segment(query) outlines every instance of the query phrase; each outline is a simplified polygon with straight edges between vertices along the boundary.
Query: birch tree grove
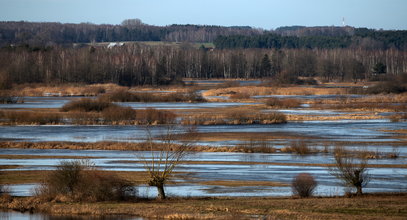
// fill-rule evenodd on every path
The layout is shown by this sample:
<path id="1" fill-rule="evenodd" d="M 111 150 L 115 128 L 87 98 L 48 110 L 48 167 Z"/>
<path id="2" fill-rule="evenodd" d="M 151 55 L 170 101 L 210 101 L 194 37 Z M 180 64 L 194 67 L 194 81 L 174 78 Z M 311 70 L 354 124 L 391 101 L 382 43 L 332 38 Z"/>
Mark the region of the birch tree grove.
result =
<path id="1" fill-rule="evenodd" d="M 174 83 L 183 77 L 208 79 L 213 78 L 256 78 L 277 76 L 281 74 L 297 77 L 312 77 L 319 76 L 326 80 L 343 80 L 347 81 L 368 80 L 375 74 L 374 67 L 379 63 L 386 65 L 386 75 L 399 75 L 407 72 L 407 52 L 394 49 L 379 51 L 347 49 L 240 49 L 209 50 L 192 48 L 182 48 L 170 46 L 147 46 L 136 43 L 114 48 L 99 47 L 65 48 L 56 46 L 37 49 L 28 47 L 6 48 L 0 49 L 0 85 L 5 88 L 7 84 L 38 83 L 115 83 L 128 86 L 145 85 L 160 85 Z"/>

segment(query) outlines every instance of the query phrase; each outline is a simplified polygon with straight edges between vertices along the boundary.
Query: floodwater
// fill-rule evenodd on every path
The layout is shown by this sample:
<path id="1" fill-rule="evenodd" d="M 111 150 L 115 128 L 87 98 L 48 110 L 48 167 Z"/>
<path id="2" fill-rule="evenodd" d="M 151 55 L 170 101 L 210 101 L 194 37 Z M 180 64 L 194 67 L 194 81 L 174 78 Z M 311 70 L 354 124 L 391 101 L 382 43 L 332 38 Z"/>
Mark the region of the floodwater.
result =
<path id="1" fill-rule="evenodd" d="M 173 196 L 286 196 L 291 195 L 291 188 L 288 186 L 296 175 L 303 172 L 309 172 L 315 177 L 319 184 L 316 194 L 325 196 L 342 195 L 345 189 L 329 172 L 327 168 L 316 165 L 318 163 L 333 163 L 332 155 L 321 154 L 304 156 L 280 153 L 268 154 L 224 153 L 196 153 L 188 156 L 187 160 L 199 162 L 228 161 L 233 163 L 182 164 L 175 170 L 181 172 L 191 181 L 178 180 L 177 184 L 167 186 L 168 195 Z M 209 133 L 234 132 L 248 133 L 265 132 L 284 134 L 301 137 L 305 137 L 316 143 L 322 143 L 326 141 L 342 141 L 354 143 L 351 148 L 364 148 L 371 151 L 390 152 L 394 150 L 393 142 L 399 142 L 401 138 L 396 133 L 383 131 L 407 129 L 407 122 L 392 123 L 387 120 L 340 120 L 338 121 L 316 121 L 292 122 L 285 124 L 261 125 L 231 125 L 197 126 L 196 132 Z M 103 141 L 134 142 L 145 141 L 148 130 L 154 136 L 164 135 L 168 127 L 162 126 L 154 126 L 147 128 L 143 126 L 91 126 L 61 125 L 54 126 L 47 125 L 43 126 L 0 126 L 0 140 L 40 142 L 54 141 L 93 142 Z M 25 149 L 1 149 L 0 154 L 23 155 L 36 155 L 51 156 L 55 155 L 70 156 L 88 156 L 99 157 L 92 160 L 99 168 L 107 170 L 124 171 L 143 171 L 145 166 L 137 160 L 141 155 L 148 158 L 145 152 L 107 151 L 87 150 L 47 150 Z M 371 180 L 365 192 L 398 192 L 407 190 L 407 169 L 395 168 L 369 168 Z M 254 103 L 238 103 L 220 102 L 218 103 L 118 103 L 136 109 L 153 107 L 159 109 L 186 109 L 213 108 L 240 105 L 250 105 Z M 83 97 L 27 97 L 23 104 L 0 104 L 0 108 L 60 108 L 67 102 Z M 0 159 L 0 165 L 18 165 L 23 166 L 15 170 L 51 170 L 59 163 L 60 159 Z M 201 181 L 220 181 L 218 180 L 243 181 L 269 181 L 283 183 L 288 185 L 281 187 L 260 187 L 256 186 L 230 187 L 215 185 L 201 185 Z M 301 109 L 279 110 L 284 113 L 302 115 L 340 115 L 344 112 L 326 110 Z M 397 149 L 400 155 L 399 159 L 378 159 L 368 161 L 374 164 L 407 164 L 407 149 L 404 145 Z M 24 196 L 31 195 L 35 186 L 31 184 L 9 186 L 13 195 Z M 199 141 L 194 144 L 202 145 L 219 146 L 223 145 L 232 146 L 245 142 L 237 140 L 224 140 L 222 141 Z M 145 197 L 155 197 L 157 189 L 146 186 L 138 186 L 139 195 Z M 275 139 L 268 142 L 272 146 L 278 148 L 286 145 L 291 140 L 283 139 Z M 186 131 L 187 127 L 177 126 L 172 132 L 181 133 Z M 291 98 L 334 98 L 331 96 L 319 96 L 315 97 L 289 96 Z M 273 163 L 283 163 L 284 165 L 259 164 L 264 162 Z M 304 163 L 310 166 L 300 166 L 292 163 Z M 254 162 L 258 164 L 238 164 L 242 162 Z M 135 163 L 123 163 L 123 160 L 131 160 Z M 42 219 L 53 219 L 47 216 Z M 8 219 L 18 218 L 13 216 Z M 371 141 L 377 144 L 371 145 Z"/>
<path id="2" fill-rule="evenodd" d="M 337 121 L 316 121 L 292 122 L 285 124 L 257 125 L 227 125 L 197 126 L 197 131 L 207 133 L 218 132 L 244 132 L 248 133 L 265 132 L 283 132 L 308 137 L 312 139 L 319 140 L 351 141 L 368 142 L 382 142 L 399 141 L 395 133 L 382 131 L 385 130 L 390 130 L 407 129 L 407 122 L 392 123 L 387 120 L 339 120 Z M 7 140 L 30 141 L 65 141 L 86 142 L 109 141 L 126 141 L 137 142 L 144 141 L 147 133 L 146 126 L 101 126 L 97 125 L 91 126 L 59 125 L 45 125 L 43 126 L 0 126 L 0 139 Z M 163 135 L 168 128 L 164 126 L 153 126 L 149 128 L 153 135 Z M 182 127 L 176 127 L 173 132 L 185 132 L 186 128 Z M 197 144 L 213 144 L 220 145 L 215 142 L 197 142 Z"/>
<path id="3" fill-rule="evenodd" d="M 364 95 L 348 94 L 350 95 L 265 95 L 253 96 L 252 98 L 260 99 L 267 98 L 284 98 L 303 99 L 340 99 L 357 98 L 361 98 L 366 96 Z"/>
<path id="4" fill-rule="evenodd" d="M 311 173 L 315 177 L 319 185 L 315 194 L 325 196 L 342 195 L 345 189 L 341 186 L 340 182 L 331 175 L 326 167 L 319 167 L 317 163 L 333 163 L 333 156 L 323 154 L 303 156 L 279 153 L 274 154 L 218 153 L 203 152 L 187 155 L 186 160 L 199 163 L 180 164 L 175 171 L 180 172 L 191 181 L 178 180 L 175 185 L 167 185 L 167 191 L 169 196 L 288 196 L 292 194 L 289 185 L 294 177 L 300 173 L 305 172 Z M 118 171 L 144 171 L 144 163 L 139 158 L 149 162 L 152 152 L 111 151 L 95 150 L 67 150 L 13 149 L 4 149 L 0 153 L 6 155 L 32 155 L 55 156 L 88 156 L 99 157 L 91 160 L 99 169 Z M 368 171 L 371 176 L 371 181 L 365 189 L 366 192 L 398 192 L 407 190 L 407 184 L 405 180 L 407 173 L 407 169 L 395 168 L 369 168 Z M 19 165 L 23 167 L 8 170 L 52 170 L 62 159 L 49 159 L 0 159 L 0 165 Z M 218 181 L 218 180 L 241 181 L 267 181 L 283 183 L 288 185 L 281 187 L 264 187 L 250 186 L 232 187 L 198 184 L 202 181 Z M 14 195 L 24 196 L 31 195 L 35 186 L 31 184 L 13 185 L 9 187 Z M 406 156 L 398 159 L 383 159 L 369 160 L 370 164 L 407 164 Z M 155 188 L 144 186 L 138 186 L 138 195 L 144 197 L 156 197 Z M 306 163 L 310 166 L 300 166 L 295 163 Z M 239 162 L 252 162 L 255 164 L 239 164 Z M 282 165 L 268 164 L 263 163 L 282 163 Z M 212 161 L 220 161 L 223 163 L 209 163 Z"/>
<path id="5" fill-rule="evenodd" d="M 65 104 L 71 101 L 80 99 L 85 97 L 81 97 L 77 96 L 75 97 L 23 97 L 24 102 L 22 103 L 10 104 L 0 104 L 0 109 L 19 109 L 38 108 L 60 108 Z"/>
<path id="6" fill-rule="evenodd" d="M 102 216 L 98 217 L 94 216 L 73 216 L 75 215 L 67 216 L 55 216 L 47 214 L 41 213 L 32 213 L 26 212 L 24 213 L 12 211 L 0 211 L 0 219 L 5 220 L 141 220 L 145 218 L 134 217 L 116 216 Z"/>
<path id="7" fill-rule="evenodd" d="M 251 105 L 260 104 L 262 103 L 257 103 L 219 102 L 212 103 L 210 102 L 199 103 L 177 102 L 120 102 L 115 103 L 124 106 L 129 106 L 135 109 L 144 109 L 148 108 L 165 109 L 197 109 L 210 108 L 229 107 L 247 105 Z M 61 108 L 65 104 L 71 101 L 81 99 L 85 97 L 24 97 L 24 103 L 8 104 L 0 104 L 0 109 L 27 109 L 50 108 Z M 96 97 L 87 97 L 93 99 Z"/>

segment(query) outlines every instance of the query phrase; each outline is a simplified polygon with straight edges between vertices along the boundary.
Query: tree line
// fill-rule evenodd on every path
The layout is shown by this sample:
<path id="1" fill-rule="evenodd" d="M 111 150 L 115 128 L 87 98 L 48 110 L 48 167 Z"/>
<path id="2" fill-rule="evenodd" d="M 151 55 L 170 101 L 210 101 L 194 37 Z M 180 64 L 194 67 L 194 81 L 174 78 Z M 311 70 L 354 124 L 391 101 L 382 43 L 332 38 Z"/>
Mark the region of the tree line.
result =
<path id="1" fill-rule="evenodd" d="M 376 30 L 364 28 L 324 26 L 318 27 L 305 27 L 301 26 L 281 27 L 274 30 L 266 30 L 243 26 L 235 26 L 229 27 L 205 25 L 181 25 L 157 26 L 145 24 L 140 19 L 126 19 L 119 25 L 82 23 L 78 24 L 67 24 L 47 22 L 0 22 L 0 46 L 27 44 L 41 46 L 61 45 L 70 46 L 74 43 L 108 42 L 127 41 L 159 41 L 182 42 L 214 42 L 217 48 L 296 48 L 317 48 L 321 49 L 346 48 L 378 49 L 383 50 L 394 48 L 401 50 L 407 49 L 407 31 L 396 31 Z"/>
<path id="2" fill-rule="evenodd" d="M 159 26 L 148 25 L 143 23 L 138 19 L 130 19 L 123 21 L 121 25 L 109 25 L 107 24 L 97 25 L 89 23 L 73 24 L 68 24 L 45 22 L 40 23 L 30 22 L 0 22 L 0 46 L 27 44 L 41 46 L 60 44 L 70 45 L 74 43 L 108 42 L 123 41 L 160 41 L 183 42 L 212 42 L 218 35 L 228 35 L 232 34 L 239 35 L 252 35 L 264 33 L 262 30 L 245 27 L 230 27 L 199 25 L 181 25 Z"/>
<path id="3" fill-rule="evenodd" d="M 207 79 L 216 78 L 253 78 L 272 77 L 277 80 L 284 80 L 288 83 L 294 83 L 298 77 L 314 77 L 318 76 L 326 80 L 359 80 L 370 79 L 376 75 L 384 73 L 398 75 L 407 72 L 407 53 L 396 49 L 380 50 L 359 50 L 342 48 L 332 49 L 237 49 L 209 50 L 202 47 L 200 49 L 184 47 L 180 48 L 169 46 L 150 46 L 136 43 L 114 48 L 100 47 L 67 48 L 59 46 L 39 48 L 33 48 L 28 46 L 0 48 L 0 86 L 4 88 L 12 84 L 33 83 L 114 83 L 127 86 L 144 85 L 163 85 L 178 82 L 182 77 Z"/>
<path id="4" fill-rule="evenodd" d="M 295 28 L 291 29 L 287 28 L 280 30 L 279 28 L 274 32 L 270 32 L 258 35 L 247 36 L 239 35 L 219 36 L 214 41 L 216 48 L 274 48 L 278 49 L 285 48 L 296 48 L 294 49 L 305 48 L 313 49 L 316 48 L 322 49 L 345 48 L 361 49 L 384 50 L 394 48 L 400 50 L 407 50 L 407 31 L 378 31 L 365 28 L 337 28 L 332 27 L 332 30 L 325 28 Z"/>

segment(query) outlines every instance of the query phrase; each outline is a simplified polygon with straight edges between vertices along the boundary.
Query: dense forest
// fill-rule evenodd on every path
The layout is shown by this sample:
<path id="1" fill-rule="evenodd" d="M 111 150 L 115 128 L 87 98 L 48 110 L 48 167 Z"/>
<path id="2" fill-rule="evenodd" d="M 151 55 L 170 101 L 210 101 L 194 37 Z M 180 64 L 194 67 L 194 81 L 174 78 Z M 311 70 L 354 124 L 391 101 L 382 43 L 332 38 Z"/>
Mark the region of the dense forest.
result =
<path id="1" fill-rule="evenodd" d="M 381 75 L 399 75 L 407 72 L 407 56 L 406 47 L 407 31 L 380 31 L 360 28 L 344 27 L 306 27 L 296 26 L 279 28 L 273 31 L 267 31 L 245 27 L 230 27 L 187 25 L 174 25 L 162 27 L 147 25 L 136 19 L 129 19 L 118 25 L 73 24 L 14 22 L 0 22 L 0 89 L 9 88 L 12 84 L 35 83 L 107 83 L 111 82 L 129 86 L 138 85 L 161 85 L 179 82 L 181 78 L 256 78 L 267 77 L 281 83 L 297 83 L 299 77 L 319 77 L 326 80 L 345 80 L 350 81 L 369 80 Z M 206 42 L 214 40 L 215 48 L 207 48 L 203 45 L 199 49 L 188 45 L 180 47 L 162 44 L 151 46 L 136 41 L 174 41 Z M 109 42 L 111 41 L 135 41 L 131 43 L 121 44 L 114 47 L 108 47 L 104 44 L 85 44 L 81 47 L 75 47 L 74 43 Z"/>
<path id="2" fill-rule="evenodd" d="M 309 28 L 299 29 L 277 30 L 276 33 L 267 33 L 259 35 L 246 36 L 240 35 L 220 36 L 214 40 L 214 43 L 217 48 L 278 48 L 307 48 L 311 49 L 316 48 L 323 49 L 344 48 L 382 50 L 393 48 L 400 50 L 407 50 L 407 31 L 378 31 L 361 28 L 351 29 L 344 27 L 346 28 L 321 29 Z"/>
<path id="3" fill-rule="evenodd" d="M 160 41 L 183 42 L 212 42 L 217 36 L 238 35 L 253 35 L 262 34 L 263 30 L 253 29 L 249 27 L 229 27 L 213 26 L 191 25 L 185 25 L 155 26 L 144 24 L 139 19 L 130 19 L 122 22 L 122 25 L 97 25 L 88 23 L 74 24 L 48 23 L 16 22 L 0 22 L 0 46 L 27 44 L 39 46 L 61 44 L 69 45 L 73 43 L 108 42 L 125 41 Z"/>
<path id="4" fill-rule="evenodd" d="M 97 25 L 88 23 L 74 24 L 48 23 L 16 22 L 0 22 L 0 46 L 27 44 L 41 46 L 48 46 L 58 44 L 68 46 L 74 43 L 109 42 L 126 41 L 159 41 L 182 42 L 214 42 L 217 48 L 273 48 L 277 49 L 284 48 L 355 48 L 384 50 L 394 48 L 401 50 L 407 50 L 407 31 L 392 31 L 374 30 L 365 28 L 341 27 L 304 27 L 300 26 L 282 27 L 269 31 L 243 26 L 228 27 L 201 25 L 181 25 L 155 26 L 142 23 L 140 19 L 127 19 L 120 25 Z"/>
<path id="5" fill-rule="evenodd" d="M 407 72 L 407 53 L 396 49 L 380 50 L 321 49 L 233 49 L 213 50 L 167 46 L 148 46 L 141 44 L 132 44 L 114 48 L 100 47 L 68 48 L 60 47 L 35 48 L 25 47 L 4 48 L 0 50 L 0 84 L 3 88 L 14 83 L 18 84 L 25 83 L 104 83 L 111 82 L 123 85 L 159 85 L 173 83 L 183 77 L 200 78 L 252 78 L 271 77 L 285 83 L 294 83 L 298 77 L 313 77 L 318 76 L 326 80 L 344 80 L 355 81 L 369 79 L 380 74 L 392 74 L 396 75 Z"/>

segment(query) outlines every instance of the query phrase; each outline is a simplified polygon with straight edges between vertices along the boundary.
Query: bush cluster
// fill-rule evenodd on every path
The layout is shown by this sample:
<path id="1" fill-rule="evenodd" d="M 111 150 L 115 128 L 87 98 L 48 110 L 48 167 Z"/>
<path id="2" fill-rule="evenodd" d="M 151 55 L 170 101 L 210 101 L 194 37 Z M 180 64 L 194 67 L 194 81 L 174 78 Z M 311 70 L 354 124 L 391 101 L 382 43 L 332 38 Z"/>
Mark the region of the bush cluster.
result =
<path id="1" fill-rule="evenodd" d="M 123 90 L 117 90 L 110 93 L 105 94 L 99 98 L 101 100 L 111 102 L 204 102 L 205 100 L 201 95 L 194 91 L 190 91 L 185 93 L 179 92 L 170 93 L 166 94 L 158 94 L 143 92 L 130 92 L 127 90 L 121 89 Z"/>
<path id="2" fill-rule="evenodd" d="M 57 124 L 62 123 L 63 119 L 60 114 L 56 113 L 37 112 L 25 111 L 0 111 L 0 118 L 7 120 L 9 123 L 14 124 L 38 124 L 42 125 L 47 124 Z"/>
<path id="3" fill-rule="evenodd" d="M 288 99 L 272 98 L 268 98 L 265 103 L 269 106 L 273 108 L 295 108 L 300 107 L 301 103 L 299 100 L 295 99 Z"/>
<path id="4" fill-rule="evenodd" d="M 77 202 L 82 201 L 88 202 L 105 201 L 117 201 L 124 200 L 133 196 L 134 196 L 134 190 L 130 183 L 113 174 L 107 174 L 95 168 L 89 161 L 74 160 L 72 161 L 61 161 L 57 168 L 48 175 L 37 190 L 37 196 L 43 199 L 51 201 L 52 200 L 64 200 Z"/>
<path id="5" fill-rule="evenodd" d="M 176 114 L 172 113 L 173 112 L 163 110 L 159 110 L 152 108 L 148 108 L 144 110 L 138 110 L 137 113 L 137 119 L 140 123 L 145 124 L 171 124 L 175 123 L 176 119 Z"/>
<path id="6" fill-rule="evenodd" d="M 84 98 L 76 101 L 72 101 L 62 106 L 61 111 L 66 112 L 70 111 L 89 112 L 95 111 L 96 112 L 100 112 L 114 105 L 110 102 L 101 100 L 93 99 L 88 99 Z"/>
<path id="7" fill-rule="evenodd" d="M 313 176 L 308 173 L 300 173 L 293 179 L 292 184 L 292 188 L 294 195 L 297 195 L 303 198 L 312 196 L 313 193 L 317 185 L 317 183 L 314 178 Z"/>

